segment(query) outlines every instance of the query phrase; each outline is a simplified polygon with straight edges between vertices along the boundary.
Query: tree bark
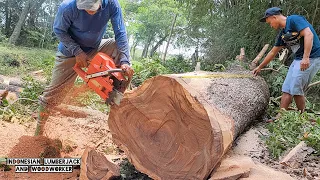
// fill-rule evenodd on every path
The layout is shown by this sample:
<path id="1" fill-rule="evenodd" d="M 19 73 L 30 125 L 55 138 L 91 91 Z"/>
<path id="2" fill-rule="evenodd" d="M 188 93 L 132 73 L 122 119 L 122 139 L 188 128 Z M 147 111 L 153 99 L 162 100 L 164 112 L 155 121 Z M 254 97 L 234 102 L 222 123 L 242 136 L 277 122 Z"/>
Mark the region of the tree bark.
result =
<path id="1" fill-rule="evenodd" d="M 25 23 L 25 21 L 30 10 L 35 8 L 37 4 L 37 2 L 33 2 L 32 0 L 28 0 L 25 5 L 25 6 L 22 10 L 21 15 L 20 13 L 19 19 L 16 25 L 12 34 L 9 39 L 9 43 L 12 44 L 16 44 L 17 41 L 20 35 L 21 31 L 22 28 Z M 41 6 L 45 0 L 41 0 L 39 4 L 38 4 L 40 8 Z"/>
<path id="2" fill-rule="evenodd" d="M 10 15 L 9 2 L 9 0 L 6 0 L 5 5 L 5 34 L 7 37 L 10 31 L 10 29 L 11 19 L 9 15 Z"/>
<path id="3" fill-rule="evenodd" d="M 20 13 L 19 19 L 16 25 L 12 34 L 9 39 L 9 43 L 12 44 L 16 44 L 17 41 L 20 35 L 20 34 L 22 27 L 24 24 L 30 8 L 31 0 L 27 1 L 27 2 L 22 10 L 21 15 Z"/>
<path id="4" fill-rule="evenodd" d="M 171 28 L 170 33 L 167 44 L 165 50 L 163 57 L 163 62 L 165 62 L 166 58 L 167 52 L 170 42 L 173 32 L 176 21 L 176 19 L 178 15 L 179 14 L 175 14 L 175 16 L 173 20 Z"/>
<path id="5" fill-rule="evenodd" d="M 150 57 L 153 57 L 154 54 L 158 48 L 168 36 L 169 35 L 165 35 L 164 37 L 159 40 L 156 44 L 150 51 Z"/>
<path id="6" fill-rule="evenodd" d="M 150 44 L 151 44 L 152 38 L 153 37 L 149 37 L 149 39 L 148 39 L 146 44 L 145 44 L 142 54 L 142 56 L 140 57 L 145 58 L 146 58 L 148 53 Z"/>
<path id="7" fill-rule="evenodd" d="M 264 114 L 268 104 L 269 98 L 268 86 L 261 77 L 253 77 L 250 72 L 211 73 L 202 71 L 195 73 L 157 76 L 146 81 L 135 90 L 127 93 L 119 106 L 112 106 L 108 121 L 114 142 L 125 151 L 131 163 L 140 171 L 155 179 L 206 179 L 231 145 L 233 141 L 245 128 Z"/>
<path id="8" fill-rule="evenodd" d="M 35 27 L 36 25 L 36 20 L 38 16 L 38 12 L 40 8 L 44 2 L 46 0 L 38 0 L 34 2 L 33 3 L 33 4 L 31 8 L 30 9 L 30 15 L 28 19 L 29 19 L 28 22 L 29 26 L 31 27 Z"/>
<path id="9" fill-rule="evenodd" d="M 132 49 L 131 52 L 132 50 L 132 54 L 131 57 L 132 55 L 132 60 L 135 60 L 135 58 L 136 46 L 138 45 L 138 41 L 137 41 L 133 43 Z"/>

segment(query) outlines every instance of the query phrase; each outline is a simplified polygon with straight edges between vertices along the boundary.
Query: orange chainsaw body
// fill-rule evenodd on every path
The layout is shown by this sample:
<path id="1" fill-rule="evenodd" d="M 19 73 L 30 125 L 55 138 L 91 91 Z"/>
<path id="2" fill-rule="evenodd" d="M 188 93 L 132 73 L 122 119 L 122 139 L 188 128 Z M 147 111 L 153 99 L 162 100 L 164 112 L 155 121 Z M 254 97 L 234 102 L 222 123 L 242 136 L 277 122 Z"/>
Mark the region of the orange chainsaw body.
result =
<path id="1" fill-rule="evenodd" d="M 121 72 L 112 72 L 111 75 L 104 75 L 96 77 L 88 78 L 86 77 L 89 75 L 110 70 L 115 69 L 117 68 L 112 58 L 107 55 L 103 53 L 99 52 L 94 57 L 91 61 L 87 69 L 87 71 L 85 71 L 76 64 L 73 68 L 80 77 L 86 82 L 89 87 L 97 93 L 100 97 L 106 101 L 109 97 L 109 93 L 113 91 L 114 85 L 113 86 L 114 80 L 115 77 L 119 82 L 126 81 L 126 80 Z"/>

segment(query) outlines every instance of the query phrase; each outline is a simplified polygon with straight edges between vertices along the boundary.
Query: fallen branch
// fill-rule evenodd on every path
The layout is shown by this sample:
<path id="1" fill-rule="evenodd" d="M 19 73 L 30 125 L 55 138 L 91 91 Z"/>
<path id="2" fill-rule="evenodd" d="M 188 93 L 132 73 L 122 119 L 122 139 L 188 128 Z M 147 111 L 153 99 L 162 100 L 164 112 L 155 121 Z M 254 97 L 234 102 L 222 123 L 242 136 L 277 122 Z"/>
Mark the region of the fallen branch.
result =
<path id="1" fill-rule="evenodd" d="M 238 55 L 236 56 L 236 60 L 241 61 L 239 62 L 243 62 L 245 59 L 245 50 L 246 49 L 242 48 L 240 50 L 240 55 Z"/>
<path id="2" fill-rule="evenodd" d="M 28 98 L 19 98 L 17 99 L 4 108 L 4 112 L 5 111 L 14 104 L 20 100 L 26 100 L 34 102 L 37 102 L 37 100 L 33 100 Z"/>
<path id="3" fill-rule="evenodd" d="M 315 86 L 319 84 L 320 84 L 320 81 L 316 81 L 318 82 L 311 83 L 307 88 L 307 90 L 313 86 Z"/>
<path id="4" fill-rule="evenodd" d="M 251 63 L 249 66 L 250 70 L 252 70 L 257 67 L 257 65 L 260 59 L 263 57 L 269 46 L 269 44 L 266 44 L 256 57 Z"/>
<path id="5" fill-rule="evenodd" d="M 278 69 L 268 68 L 264 68 L 260 70 L 265 71 L 272 70 L 270 71 L 280 72 L 280 70 L 283 66 L 284 68 L 284 65 L 281 65 Z"/>

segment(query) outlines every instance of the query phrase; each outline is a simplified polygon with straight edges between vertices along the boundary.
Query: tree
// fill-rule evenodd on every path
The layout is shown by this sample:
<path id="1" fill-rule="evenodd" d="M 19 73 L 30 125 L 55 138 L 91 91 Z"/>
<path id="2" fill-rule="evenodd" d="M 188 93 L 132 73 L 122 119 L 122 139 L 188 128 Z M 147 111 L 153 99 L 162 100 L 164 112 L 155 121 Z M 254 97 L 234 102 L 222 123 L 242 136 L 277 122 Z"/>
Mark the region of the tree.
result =
<path id="1" fill-rule="evenodd" d="M 9 39 L 9 43 L 12 44 L 16 44 L 17 41 L 20 35 L 21 31 L 22 28 L 24 24 L 28 14 L 30 12 L 30 8 L 31 9 L 35 11 L 37 6 L 41 6 L 45 0 L 40 0 L 36 1 L 32 0 L 29 0 L 24 3 L 24 6 L 21 13 L 19 17 L 19 19 L 14 29 L 12 34 Z"/>

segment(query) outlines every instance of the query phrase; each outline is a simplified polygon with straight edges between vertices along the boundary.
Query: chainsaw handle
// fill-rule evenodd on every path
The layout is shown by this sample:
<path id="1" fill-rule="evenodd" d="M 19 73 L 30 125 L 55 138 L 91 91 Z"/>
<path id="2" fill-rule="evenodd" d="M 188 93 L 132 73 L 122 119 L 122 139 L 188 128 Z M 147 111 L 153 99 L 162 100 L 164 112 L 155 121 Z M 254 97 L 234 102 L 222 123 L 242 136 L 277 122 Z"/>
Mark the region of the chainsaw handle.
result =
<path id="1" fill-rule="evenodd" d="M 85 80 L 86 77 L 85 76 L 87 75 L 85 71 L 81 68 L 80 68 L 78 64 L 76 63 L 73 68 L 76 73 L 83 79 Z"/>
<path id="2" fill-rule="evenodd" d="M 118 68 L 115 69 L 107 70 L 108 73 L 121 72 L 126 72 L 122 69 Z"/>

